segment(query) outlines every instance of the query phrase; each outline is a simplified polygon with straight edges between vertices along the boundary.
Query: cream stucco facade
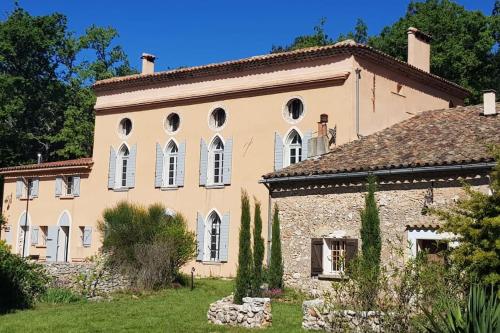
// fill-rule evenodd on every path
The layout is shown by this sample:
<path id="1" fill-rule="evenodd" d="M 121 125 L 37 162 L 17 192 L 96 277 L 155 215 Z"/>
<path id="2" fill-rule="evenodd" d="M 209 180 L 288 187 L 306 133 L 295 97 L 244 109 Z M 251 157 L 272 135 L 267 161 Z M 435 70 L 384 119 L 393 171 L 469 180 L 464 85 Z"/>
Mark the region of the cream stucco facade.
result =
<path id="1" fill-rule="evenodd" d="M 244 189 L 262 203 L 263 219 L 267 220 L 269 197 L 267 188 L 258 182 L 262 175 L 273 170 L 275 166 L 275 136 L 285 139 L 291 130 L 296 130 L 304 140 L 307 132 L 315 136 L 321 113 L 328 115 L 328 129 L 336 128 L 336 144 L 340 145 L 394 124 L 424 110 L 445 108 L 463 103 L 464 93 L 434 77 L 408 67 L 412 75 L 371 58 L 349 52 L 348 47 L 344 53 L 295 61 L 271 63 L 247 70 L 228 70 L 202 77 L 160 80 L 153 74 L 137 75 L 150 78 L 147 83 L 136 85 L 96 89 L 97 94 L 94 142 L 92 158 L 93 164 L 86 168 L 55 168 L 2 171 L 5 177 L 3 213 L 7 218 L 9 232 L 3 231 L 1 238 L 9 240 L 15 252 L 22 253 L 19 245 L 23 237 L 20 218 L 26 209 L 27 201 L 16 197 L 16 184 L 19 177 L 38 177 L 39 196 L 29 201 L 29 226 L 56 226 L 65 211 L 70 216 L 67 261 L 79 261 L 97 253 L 102 239 L 96 227 L 104 209 L 124 200 L 145 205 L 159 202 L 186 217 L 191 230 L 197 232 L 197 216 L 207 217 L 213 211 L 229 216 L 228 249 L 227 261 L 193 261 L 186 269 L 195 267 L 197 275 L 232 276 L 236 273 L 240 208 L 240 192 Z M 229 184 L 213 187 L 200 185 L 200 140 L 209 144 L 218 135 L 225 144 L 232 139 L 231 179 Z M 155 188 L 156 144 L 165 147 L 171 139 L 178 145 L 185 144 L 183 186 L 172 188 Z M 110 148 L 116 151 L 124 144 L 136 147 L 134 186 L 126 190 L 108 189 Z M 63 174 L 80 176 L 80 196 L 64 198 L 55 196 L 56 177 Z M 303 114 L 295 121 L 284 116 L 286 105 L 294 97 L 303 102 Z M 225 124 L 216 130 L 209 125 L 210 112 L 219 107 L 226 111 Z M 180 127 L 173 133 L 165 130 L 165 118 L 173 112 L 180 116 Z M 38 255 L 40 260 L 46 260 L 48 250 L 40 245 L 29 244 L 27 255 Z M 125 118 L 131 119 L 132 129 L 126 137 L 118 133 L 119 123 Z M 91 241 L 85 244 L 82 239 L 85 226 L 92 228 Z M 264 224 L 263 236 L 267 240 L 267 223 Z"/>

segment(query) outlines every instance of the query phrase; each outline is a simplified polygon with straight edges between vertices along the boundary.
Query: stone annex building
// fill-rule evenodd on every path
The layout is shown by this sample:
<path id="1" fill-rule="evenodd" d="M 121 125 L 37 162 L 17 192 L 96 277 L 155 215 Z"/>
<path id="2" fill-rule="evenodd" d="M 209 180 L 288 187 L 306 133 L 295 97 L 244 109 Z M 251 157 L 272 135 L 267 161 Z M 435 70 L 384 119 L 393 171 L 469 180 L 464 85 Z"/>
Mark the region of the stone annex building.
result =
<path id="1" fill-rule="evenodd" d="M 410 123 L 417 126 L 428 122 L 424 110 L 443 109 L 462 105 L 468 90 L 430 73 L 430 37 L 412 27 L 408 31 L 408 62 L 401 61 L 370 47 L 348 40 L 334 45 L 252 57 L 239 60 L 160 72 L 154 72 L 154 55 L 143 54 L 142 74 L 99 81 L 93 86 L 97 96 L 93 157 L 4 168 L 0 172 L 5 178 L 2 212 L 9 222 L 1 235 L 12 247 L 14 252 L 43 261 L 77 262 L 97 253 L 102 241 L 96 227 L 104 209 L 124 200 L 145 205 L 160 202 L 169 208 L 167 213 L 180 212 L 186 217 L 190 229 L 197 233 L 198 255 L 193 265 L 199 275 L 232 276 L 236 273 L 241 189 L 245 189 L 262 203 L 263 212 L 270 214 L 270 202 L 275 199 L 282 205 L 283 241 L 289 274 L 298 281 L 309 276 L 310 238 L 330 235 L 326 221 L 345 211 L 338 223 L 346 224 L 357 219 L 356 209 L 361 201 L 359 186 L 354 191 L 342 186 L 343 196 L 352 196 L 352 202 L 340 207 L 331 206 L 332 194 L 321 196 L 320 191 L 312 196 L 278 195 L 274 188 L 298 184 L 285 175 L 295 170 L 291 165 L 306 160 L 296 168 L 327 167 L 331 159 L 343 165 L 338 170 L 349 170 L 363 166 L 357 149 L 373 138 L 369 135 L 411 118 Z M 385 150 L 373 150 L 372 162 L 379 161 L 375 157 L 398 157 L 397 163 L 405 164 L 413 149 L 402 133 L 400 139 Z M 444 123 L 460 112 L 458 108 L 435 113 Z M 421 138 L 430 143 L 443 137 L 426 137 L 434 132 L 430 126 L 414 142 Z M 265 176 L 272 193 L 258 180 L 274 169 L 276 176 Z M 303 229 L 307 222 L 318 224 L 314 234 Z M 342 227 L 348 237 L 356 235 L 354 223 L 352 228 Z M 391 219 L 383 223 L 401 224 L 396 215 L 391 215 Z M 422 189 L 417 189 L 414 195 L 420 205 Z M 397 199 L 392 192 L 387 192 L 386 202 Z M 336 148 L 319 160 L 314 156 Z M 418 219 L 410 220 L 407 214 L 404 223 L 418 223 Z M 268 242 L 269 228 L 264 225 L 264 236 Z M 341 252 L 349 244 L 340 243 Z"/>

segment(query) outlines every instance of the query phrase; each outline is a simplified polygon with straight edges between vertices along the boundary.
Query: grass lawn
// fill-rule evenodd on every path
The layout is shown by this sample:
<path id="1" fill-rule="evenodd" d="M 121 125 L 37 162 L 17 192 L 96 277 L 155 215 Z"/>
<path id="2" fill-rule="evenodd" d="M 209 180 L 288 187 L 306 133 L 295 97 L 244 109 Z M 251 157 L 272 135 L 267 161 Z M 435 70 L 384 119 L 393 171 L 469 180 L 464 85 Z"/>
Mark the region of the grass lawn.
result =
<path id="1" fill-rule="evenodd" d="M 204 279 L 196 281 L 194 292 L 187 288 L 167 290 L 147 295 L 142 295 L 136 298 L 129 294 L 115 295 L 112 301 L 92 302 L 84 302 L 58 305 L 40 304 L 33 310 L 28 310 L 0 316 L 0 332 L 125 332 L 253 332 L 301 332 L 301 301 L 294 301 L 289 303 L 272 301 L 273 326 L 265 330 L 249 330 L 208 324 L 206 314 L 209 304 L 214 301 L 230 294 L 234 282 L 220 280 Z"/>

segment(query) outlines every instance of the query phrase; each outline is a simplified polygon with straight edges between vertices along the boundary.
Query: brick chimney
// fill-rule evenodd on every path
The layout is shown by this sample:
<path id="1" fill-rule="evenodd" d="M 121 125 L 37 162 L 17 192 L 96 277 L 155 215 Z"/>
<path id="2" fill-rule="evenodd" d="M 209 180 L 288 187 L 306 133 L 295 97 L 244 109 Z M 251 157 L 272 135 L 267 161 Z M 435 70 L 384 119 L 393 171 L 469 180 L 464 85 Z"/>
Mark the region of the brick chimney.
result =
<path id="1" fill-rule="evenodd" d="M 497 114 L 496 109 L 496 91 L 492 89 L 488 90 L 483 91 L 483 115 L 488 116 L 492 116 Z"/>
<path id="2" fill-rule="evenodd" d="M 308 156 L 306 157 L 311 157 L 321 155 L 326 153 L 329 151 L 328 128 L 328 114 L 320 114 L 320 120 L 318 123 L 318 128 L 317 137 L 311 138 L 308 142 Z"/>
<path id="3" fill-rule="evenodd" d="M 430 48 L 431 36 L 420 31 L 417 28 L 411 27 L 407 30 L 408 40 L 408 55 L 407 60 L 408 64 L 412 65 L 426 72 L 430 72 Z"/>
<path id="4" fill-rule="evenodd" d="M 151 54 L 143 53 L 141 57 L 142 61 L 142 70 L 141 74 L 150 74 L 154 73 L 154 62 L 156 58 L 155 56 Z"/>
<path id="5" fill-rule="evenodd" d="M 328 122 L 328 115 L 326 114 L 321 114 L 320 116 L 320 120 L 318 123 L 318 132 L 317 136 L 320 137 L 327 136 L 328 132 L 327 124 Z"/>

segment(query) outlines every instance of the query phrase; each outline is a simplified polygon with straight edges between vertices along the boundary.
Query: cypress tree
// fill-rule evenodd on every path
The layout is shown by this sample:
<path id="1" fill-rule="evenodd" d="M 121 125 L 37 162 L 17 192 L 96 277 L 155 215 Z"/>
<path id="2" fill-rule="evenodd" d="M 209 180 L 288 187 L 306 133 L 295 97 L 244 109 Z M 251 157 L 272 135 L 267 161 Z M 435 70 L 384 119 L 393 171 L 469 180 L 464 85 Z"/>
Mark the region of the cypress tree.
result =
<path id="1" fill-rule="evenodd" d="M 250 205 L 248 195 L 243 189 L 241 196 L 241 223 L 239 237 L 239 250 L 238 265 L 234 296 L 234 302 L 237 304 L 242 304 L 242 298 L 252 295 L 252 270 L 253 272 L 251 241 L 251 233 L 250 226 L 251 222 L 250 211 Z"/>
<path id="2" fill-rule="evenodd" d="M 277 204 L 275 204 L 274 209 L 274 213 L 272 227 L 272 237 L 271 254 L 269 272 L 269 281 L 268 281 L 270 289 L 282 289 L 284 285 L 283 282 L 283 263 L 281 250 L 280 227 L 279 214 L 279 210 Z"/>
<path id="3" fill-rule="evenodd" d="M 260 287 L 262 283 L 262 269 L 264 254 L 264 240 L 262 237 L 262 228 L 261 207 L 261 203 L 254 199 L 255 203 L 254 221 L 253 238 L 254 261 L 253 292 L 254 296 L 259 296 L 260 292 Z"/>

